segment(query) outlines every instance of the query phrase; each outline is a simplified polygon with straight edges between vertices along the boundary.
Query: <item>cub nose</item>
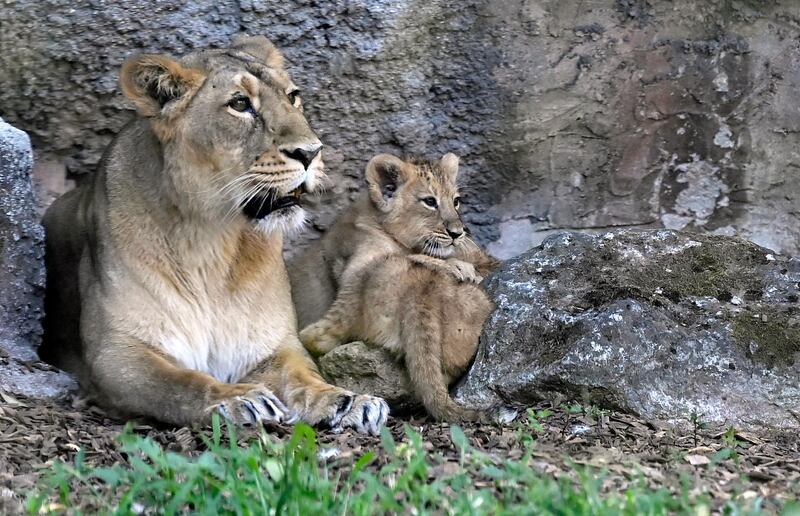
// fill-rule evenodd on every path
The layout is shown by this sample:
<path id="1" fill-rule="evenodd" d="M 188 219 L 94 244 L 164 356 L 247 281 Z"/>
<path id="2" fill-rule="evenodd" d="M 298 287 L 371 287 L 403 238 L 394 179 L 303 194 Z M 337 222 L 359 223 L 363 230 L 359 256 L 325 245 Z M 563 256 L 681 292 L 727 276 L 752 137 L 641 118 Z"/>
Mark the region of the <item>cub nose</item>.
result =
<path id="1" fill-rule="evenodd" d="M 449 236 L 454 240 L 455 240 L 463 235 L 464 231 L 459 228 L 455 229 L 451 229 L 449 228 L 446 230 Z"/>
<path id="2" fill-rule="evenodd" d="M 307 169 L 314 158 L 318 155 L 322 148 L 322 144 L 313 144 L 315 145 L 301 147 L 297 147 L 293 149 L 280 149 L 281 153 L 287 157 L 298 161 L 303 164 L 304 168 Z"/>

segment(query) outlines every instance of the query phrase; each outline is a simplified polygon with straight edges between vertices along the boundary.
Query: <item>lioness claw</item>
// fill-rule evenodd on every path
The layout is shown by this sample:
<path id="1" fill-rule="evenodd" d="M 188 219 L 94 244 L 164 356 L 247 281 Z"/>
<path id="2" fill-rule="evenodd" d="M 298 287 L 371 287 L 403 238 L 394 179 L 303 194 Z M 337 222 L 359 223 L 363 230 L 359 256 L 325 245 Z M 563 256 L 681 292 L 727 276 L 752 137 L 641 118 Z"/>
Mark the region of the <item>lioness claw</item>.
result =
<path id="1" fill-rule="evenodd" d="M 265 388 L 257 388 L 243 395 L 233 397 L 222 401 L 212 406 L 209 410 L 216 412 L 225 418 L 239 425 L 251 425 L 269 423 L 278 423 L 291 424 L 297 421 L 298 417 L 296 413 L 287 408 L 272 392 Z"/>
<path id="2" fill-rule="evenodd" d="M 342 396 L 334 414 L 324 422 L 334 432 L 340 432 L 347 428 L 351 428 L 361 433 L 367 433 L 375 436 L 379 435 L 381 426 L 385 426 L 389 413 L 389 406 L 382 398 L 366 395 L 347 394 Z"/>

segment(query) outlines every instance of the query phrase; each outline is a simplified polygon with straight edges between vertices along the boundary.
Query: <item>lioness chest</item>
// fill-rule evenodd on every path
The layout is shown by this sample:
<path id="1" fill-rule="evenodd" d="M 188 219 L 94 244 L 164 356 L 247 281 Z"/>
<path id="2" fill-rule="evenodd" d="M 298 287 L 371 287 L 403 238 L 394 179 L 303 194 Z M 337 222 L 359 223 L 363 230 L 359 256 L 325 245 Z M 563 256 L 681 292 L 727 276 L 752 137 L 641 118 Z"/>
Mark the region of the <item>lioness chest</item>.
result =
<path id="1" fill-rule="evenodd" d="M 237 255 L 235 265 L 205 265 L 201 267 L 183 267 L 179 274 L 149 270 L 139 275 L 135 285 L 118 284 L 118 302 L 109 304 L 118 308 L 117 327 L 124 326 L 126 330 L 172 357 L 178 365 L 207 373 L 223 382 L 237 382 L 279 347 L 296 342 L 296 322 L 285 270 L 279 250 L 248 263 Z"/>
<path id="2" fill-rule="evenodd" d="M 153 339 L 163 351 L 174 358 L 181 366 L 205 372 L 223 382 L 236 382 L 272 353 L 281 343 L 286 341 L 291 331 L 285 323 L 286 317 L 276 316 L 275 312 L 265 308 L 261 310 L 246 300 L 233 298 L 210 300 L 202 303 L 182 303 L 174 309 L 170 317 L 163 318 L 161 324 L 162 332 Z"/>

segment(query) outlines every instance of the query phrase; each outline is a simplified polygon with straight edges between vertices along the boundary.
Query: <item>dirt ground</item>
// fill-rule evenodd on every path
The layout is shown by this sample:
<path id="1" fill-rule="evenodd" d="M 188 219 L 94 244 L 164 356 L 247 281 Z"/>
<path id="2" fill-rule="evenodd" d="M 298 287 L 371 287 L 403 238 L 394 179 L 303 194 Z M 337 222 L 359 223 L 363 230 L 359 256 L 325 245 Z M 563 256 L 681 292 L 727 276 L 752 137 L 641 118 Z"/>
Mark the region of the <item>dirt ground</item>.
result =
<path id="1" fill-rule="evenodd" d="M 719 508 L 734 495 L 741 498 L 764 497 L 766 509 L 776 507 L 776 500 L 796 499 L 800 494 L 800 438 L 785 434 L 761 435 L 739 432 L 734 435 L 702 428 L 680 432 L 648 423 L 626 414 L 552 406 L 546 403 L 535 409 L 553 412 L 531 424 L 517 422 L 505 427 L 472 425 L 462 427 L 474 447 L 485 452 L 498 462 L 523 459 L 522 440 L 533 438 L 535 443 L 531 466 L 548 475 L 573 474 L 575 465 L 597 466 L 605 471 L 604 491 L 621 491 L 629 484 L 642 478 L 652 487 L 665 487 L 680 493 L 682 478 L 689 479 L 692 493 L 709 493 L 713 498 L 713 506 Z M 84 448 L 87 464 L 108 465 L 125 459 L 117 449 L 115 438 L 123 428 L 123 422 L 111 419 L 96 407 L 82 407 L 76 402 L 45 402 L 7 396 L 0 393 L 4 397 L 0 409 L 0 513 L 14 513 L 22 510 L 25 495 L 55 460 L 72 461 L 78 449 Z M 390 430 L 397 441 L 405 440 L 404 424 L 420 432 L 435 464 L 431 474 L 446 474 L 458 469 L 458 453 L 451 440 L 449 425 L 434 423 L 422 416 L 390 419 Z M 347 468 L 351 457 L 356 458 L 368 450 L 381 449 L 379 438 L 351 433 L 335 434 L 323 431 L 318 435 L 322 447 L 338 449 L 332 468 Z M 203 444 L 198 436 L 202 429 L 160 427 L 140 422 L 134 425 L 135 432 L 152 437 L 169 449 L 187 453 L 201 451 Z M 275 427 L 273 434 L 276 439 L 287 438 L 290 428 Z M 717 463 L 718 452 L 727 448 L 736 453 Z M 378 468 L 387 458 L 380 453 L 373 466 Z"/>

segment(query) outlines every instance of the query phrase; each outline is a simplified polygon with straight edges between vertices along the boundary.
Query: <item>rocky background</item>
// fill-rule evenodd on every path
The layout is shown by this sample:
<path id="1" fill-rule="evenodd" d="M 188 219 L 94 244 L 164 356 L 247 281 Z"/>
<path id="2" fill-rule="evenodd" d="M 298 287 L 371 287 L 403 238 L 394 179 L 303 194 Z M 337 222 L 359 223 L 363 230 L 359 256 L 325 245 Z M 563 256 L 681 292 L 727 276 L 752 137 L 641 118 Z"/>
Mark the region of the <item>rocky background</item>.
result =
<path id="1" fill-rule="evenodd" d="M 742 236 L 781 253 L 796 254 L 800 248 L 800 149 L 800 4 L 794 0 L 467 0 L 457 3 L 434 0 L 267 1 L 263 0 L 117 2 L 100 0 L 5 0 L 0 10 L 0 116 L 30 134 L 38 160 L 35 172 L 41 207 L 68 185 L 65 179 L 92 173 L 107 143 L 130 116 L 129 106 L 117 91 L 116 75 L 123 60 L 135 52 L 182 53 L 197 47 L 225 45 L 237 32 L 268 34 L 288 55 L 295 80 L 303 88 L 309 116 L 324 142 L 333 186 L 317 208 L 316 232 L 328 226 L 334 213 L 358 193 L 362 168 L 371 155 L 383 151 L 437 156 L 449 150 L 461 154 L 469 202 L 466 216 L 480 241 L 502 258 L 519 254 L 554 231 L 564 229 L 592 231 L 618 227 L 684 229 Z"/>

